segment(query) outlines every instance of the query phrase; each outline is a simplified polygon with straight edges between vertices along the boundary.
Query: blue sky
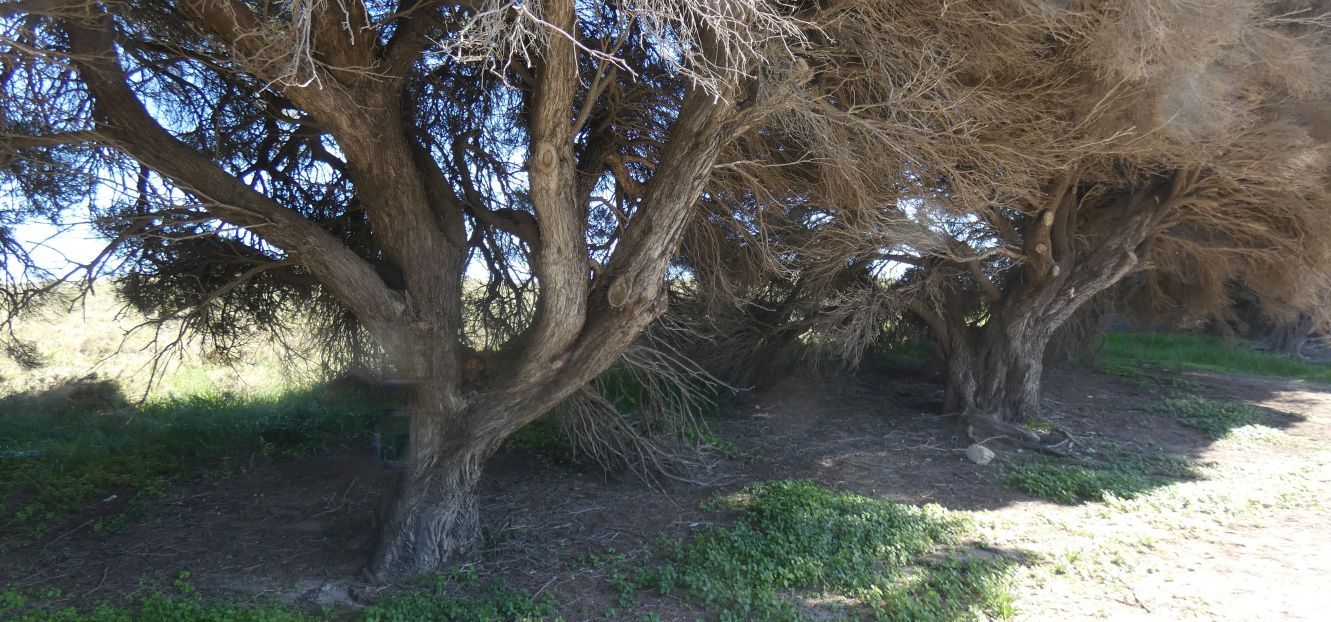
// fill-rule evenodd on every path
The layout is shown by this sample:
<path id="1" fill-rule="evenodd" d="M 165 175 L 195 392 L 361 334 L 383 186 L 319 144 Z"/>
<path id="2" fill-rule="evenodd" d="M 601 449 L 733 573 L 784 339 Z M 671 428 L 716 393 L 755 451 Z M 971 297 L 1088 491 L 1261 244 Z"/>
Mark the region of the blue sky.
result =
<path id="1" fill-rule="evenodd" d="M 38 265 L 56 274 L 62 274 L 73 268 L 76 263 L 85 263 L 94 259 L 106 245 L 106 241 L 97 237 L 95 231 L 89 226 L 85 224 L 57 227 L 47 223 L 33 223 L 21 224 L 13 229 L 14 236 L 27 248 Z"/>

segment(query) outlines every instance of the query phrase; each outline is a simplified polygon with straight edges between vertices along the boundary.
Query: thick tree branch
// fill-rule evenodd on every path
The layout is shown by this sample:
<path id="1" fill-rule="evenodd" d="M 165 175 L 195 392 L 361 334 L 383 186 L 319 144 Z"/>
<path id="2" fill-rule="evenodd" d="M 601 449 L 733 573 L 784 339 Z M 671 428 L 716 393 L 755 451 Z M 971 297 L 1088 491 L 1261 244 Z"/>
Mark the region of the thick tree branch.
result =
<path id="1" fill-rule="evenodd" d="M 404 300 L 381 281 L 372 267 L 315 224 L 242 183 L 174 137 L 153 119 L 125 82 L 126 77 L 115 56 L 110 19 L 102 15 L 96 27 L 74 21 L 64 23 L 81 73 L 93 96 L 99 114 L 105 118 L 100 129 L 122 151 L 203 199 L 207 211 L 221 220 L 247 228 L 279 248 L 284 249 L 309 270 L 377 334 L 383 334 L 400 317 Z"/>
<path id="2" fill-rule="evenodd" d="M 396 30 L 382 55 L 382 65 L 383 73 L 395 76 L 406 76 L 423 51 L 434 43 L 430 35 L 432 29 L 442 26 L 443 21 L 439 19 L 438 8 L 444 4 L 436 0 L 401 0 L 395 16 Z M 450 4 L 461 4 L 474 5 L 476 2 L 456 3 Z"/>
<path id="3" fill-rule="evenodd" d="M 913 298 L 908 300 L 906 304 L 908 309 L 923 321 L 925 322 L 940 343 L 943 343 L 950 338 L 951 331 L 943 316 L 931 308 L 921 300 Z"/>
<path id="4" fill-rule="evenodd" d="M 1000 301 L 1003 297 L 1003 293 L 983 271 L 982 259 L 971 246 L 959 240 L 953 239 L 947 239 L 948 249 L 956 258 L 966 268 L 972 279 L 990 301 Z"/>
<path id="5" fill-rule="evenodd" d="M 541 244 L 533 268 L 541 287 L 530 343 L 524 364 L 528 369 L 545 366 L 565 354 L 582 329 L 587 311 L 588 273 L 584 237 L 585 219 L 577 198 L 576 169 L 571 121 L 578 76 L 577 50 L 570 38 L 575 32 L 575 9 L 573 0 L 554 0 L 544 5 L 545 18 L 556 32 L 547 32 L 547 44 L 541 58 L 530 116 L 531 138 L 528 166 L 532 201 L 540 231 Z"/>
<path id="6" fill-rule="evenodd" d="M 377 36 L 376 30 L 372 29 L 364 0 L 340 2 L 318 2 L 310 4 L 310 55 L 336 73 L 351 71 L 362 73 L 375 73 Z"/>

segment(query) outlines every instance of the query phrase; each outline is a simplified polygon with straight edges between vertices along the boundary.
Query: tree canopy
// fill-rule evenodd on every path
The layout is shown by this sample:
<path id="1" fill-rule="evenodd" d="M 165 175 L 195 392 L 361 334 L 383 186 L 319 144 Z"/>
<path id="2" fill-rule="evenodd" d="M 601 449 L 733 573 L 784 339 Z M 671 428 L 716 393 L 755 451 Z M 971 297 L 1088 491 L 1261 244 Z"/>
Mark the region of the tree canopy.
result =
<path id="1" fill-rule="evenodd" d="M 1291 308 L 1321 314 L 1328 253 L 1327 80 L 1320 70 L 1327 58 L 1325 18 L 1315 6 L 1254 2 L 1110 2 L 1036 10 L 1024 3 L 962 4 L 942 13 L 922 4 L 913 15 L 896 2 L 893 13 L 851 23 L 839 40 L 854 41 L 856 24 L 926 24 L 895 37 L 933 63 L 929 69 L 893 61 L 909 77 L 928 75 L 936 81 L 917 103 L 895 99 L 890 69 L 853 73 L 833 82 L 854 123 L 818 129 L 832 156 L 800 151 L 764 178 L 764 193 L 717 203 L 685 241 L 685 260 L 706 276 L 691 298 L 713 314 L 719 339 L 733 339 L 720 364 L 743 369 L 772 361 L 771 349 L 799 339 L 854 363 L 864 348 L 895 334 L 922 332 L 932 336 L 947 367 L 947 411 L 973 413 L 983 422 L 1037 417 L 1040 360 L 1051 337 L 1088 300 L 1136 274 L 1130 304 L 1198 315 L 1224 314 L 1239 287 L 1255 294 L 1274 315 Z M 864 46 L 837 46 L 842 71 L 866 65 Z M 914 136 L 894 133 L 917 107 L 934 116 Z M 725 214 L 748 210 L 758 226 L 736 233 Z M 910 42 L 911 32 L 929 35 Z"/>

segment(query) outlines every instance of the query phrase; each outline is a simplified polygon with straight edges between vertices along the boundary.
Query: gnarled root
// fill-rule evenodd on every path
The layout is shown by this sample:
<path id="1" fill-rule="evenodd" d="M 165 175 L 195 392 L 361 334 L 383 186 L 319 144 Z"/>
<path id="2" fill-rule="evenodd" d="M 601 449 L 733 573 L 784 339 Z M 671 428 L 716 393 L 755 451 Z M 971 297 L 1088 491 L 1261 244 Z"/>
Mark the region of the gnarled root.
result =
<path id="1" fill-rule="evenodd" d="M 978 413 L 968 413 L 961 416 L 961 421 L 965 427 L 968 438 L 974 443 L 983 444 L 989 441 L 1001 439 L 1021 447 L 1065 458 L 1078 459 L 1066 449 L 1076 443 L 1069 433 L 1058 428 L 1043 436 L 1037 432 Z"/>

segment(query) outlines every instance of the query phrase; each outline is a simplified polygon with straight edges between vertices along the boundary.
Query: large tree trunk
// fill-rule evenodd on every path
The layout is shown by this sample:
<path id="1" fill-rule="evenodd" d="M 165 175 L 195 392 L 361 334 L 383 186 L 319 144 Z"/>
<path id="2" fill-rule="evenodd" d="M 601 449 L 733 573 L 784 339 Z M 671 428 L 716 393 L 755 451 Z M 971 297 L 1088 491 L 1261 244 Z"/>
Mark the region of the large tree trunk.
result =
<path id="1" fill-rule="evenodd" d="M 941 344 L 944 374 L 944 412 L 959 414 L 966 423 L 994 421 L 1005 423 L 1027 421 L 1038 418 L 1040 413 L 1039 398 L 1045 348 L 1052 330 L 1046 317 L 1040 317 L 1034 309 L 1013 319 L 997 315 L 981 326 L 957 327 L 947 341 Z"/>
<path id="2" fill-rule="evenodd" d="M 384 517 L 369 569 L 374 578 L 382 579 L 399 574 L 422 574 L 438 568 L 447 562 L 464 557 L 478 550 L 481 538 L 476 490 L 486 455 L 474 448 L 462 447 L 455 450 L 431 449 L 420 452 L 401 475 L 390 507 Z M 430 454 L 426 460 L 420 460 L 421 453 Z"/>
<path id="3" fill-rule="evenodd" d="M 377 544 L 369 565 L 370 572 L 377 580 L 400 574 L 422 574 L 475 552 L 481 540 L 477 488 L 484 462 L 496 451 L 501 439 L 475 432 L 470 406 L 447 390 L 446 383 L 425 379 L 414 383 L 407 407 L 410 418 L 410 445 L 406 464 L 394 491 L 388 492 L 391 502 L 382 516 Z M 490 417 L 503 419 L 505 412 L 485 413 Z"/>
<path id="4" fill-rule="evenodd" d="M 1260 344 L 1262 348 L 1276 354 L 1296 359 L 1303 359 L 1303 350 L 1313 335 L 1316 325 L 1311 316 L 1302 313 L 1295 320 L 1278 324 L 1271 328 Z"/>
<path id="5" fill-rule="evenodd" d="M 974 250 L 955 241 L 951 247 L 953 257 L 938 259 L 932 266 L 948 277 L 968 276 L 978 288 L 948 287 L 928 303 L 917 301 L 910 308 L 928 325 L 936 340 L 945 376 L 945 411 L 957 414 L 971 437 L 981 440 L 986 436 L 1014 436 L 1037 441 L 1039 437 L 1014 424 L 1040 417 L 1039 395 L 1045 352 L 1052 337 L 1083 305 L 1136 269 L 1149 249 L 1146 243 L 1170 204 L 1185 194 L 1195 179 L 1191 174 L 1177 173 L 1122 194 L 1098 212 L 1085 212 L 1078 194 L 1077 172 L 1073 171 L 1051 189 L 1047 202 L 1035 212 L 1007 225 L 1012 231 L 1021 226 L 1022 262 L 999 287 L 981 267 Z M 1076 229 L 1092 230 L 1101 237 L 1078 251 Z M 972 303 L 975 295 L 984 295 L 988 305 L 979 309 Z M 977 314 L 988 311 L 982 322 L 976 322 Z"/>

